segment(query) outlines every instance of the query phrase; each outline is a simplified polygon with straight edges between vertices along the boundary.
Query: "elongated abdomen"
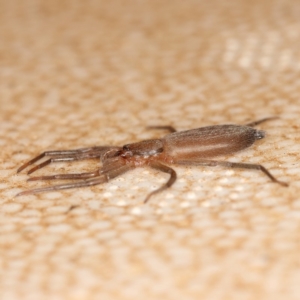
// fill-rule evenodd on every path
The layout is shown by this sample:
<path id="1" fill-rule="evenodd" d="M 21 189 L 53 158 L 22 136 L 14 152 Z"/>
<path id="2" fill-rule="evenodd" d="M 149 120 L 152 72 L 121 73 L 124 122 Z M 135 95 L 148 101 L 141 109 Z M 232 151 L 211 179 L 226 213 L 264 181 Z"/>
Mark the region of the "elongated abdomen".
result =
<path id="1" fill-rule="evenodd" d="M 215 126 L 209 126 L 191 130 L 173 133 L 166 136 L 162 139 L 164 146 L 164 154 L 179 159 L 189 159 L 196 158 L 207 159 L 222 155 L 227 155 L 244 149 L 252 145 L 255 141 L 264 137 L 264 132 L 260 130 L 257 130 L 251 127 L 238 125 L 217 125 Z"/>

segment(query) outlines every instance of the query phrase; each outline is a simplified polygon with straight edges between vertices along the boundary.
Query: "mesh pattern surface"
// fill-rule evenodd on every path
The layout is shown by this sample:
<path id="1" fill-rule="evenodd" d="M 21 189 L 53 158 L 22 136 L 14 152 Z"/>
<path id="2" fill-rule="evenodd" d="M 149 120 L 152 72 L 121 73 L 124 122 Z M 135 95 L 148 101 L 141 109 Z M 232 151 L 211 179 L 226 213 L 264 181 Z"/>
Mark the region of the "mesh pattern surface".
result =
<path id="1" fill-rule="evenodd" d="M 300 6 L 298 0 L 213 0 L 209 1 L 193 0 L 116 0 L 104 1 L 52 0 L 0 0 L 0 298 L 4 300 L 26 299 L 115 299 L 204 299 L 208 300 L 235 299 L 300 299 L 300 197 L 300 141 L 299 126 L 300 104 Z M 165 182 L 169 176 L 147 168 L 137 169 L 100 186 L 19 197 L 14 197 L 19 191 L 54 183 L 26 182 L 26 173 L 15 174 L 17 169 L 24 162 L 45 150 L 78 148 L 96 145 L 120 145 L 145 139 L 163 136 L 165 132 L 145 129 L 149 125 L 171 125 L 180 130 L 227 123 L 243 124 L 268 116 L 281 117 L 257 126 L 268 134 L 250 148 L 224 160 L 264 164 L 278 179 L 291 183 L 287 189 L 273 183 L 261 172 L 234 169 L 195 167 L 175 167 L 179 178 L 172 188 L 152 198 L 147 205 L 142 204 L 145 196 Z M 82 162 L 54 164 L 38 171 L 40 175 L 94 170 L 99 161 L 90 160 Z"/>

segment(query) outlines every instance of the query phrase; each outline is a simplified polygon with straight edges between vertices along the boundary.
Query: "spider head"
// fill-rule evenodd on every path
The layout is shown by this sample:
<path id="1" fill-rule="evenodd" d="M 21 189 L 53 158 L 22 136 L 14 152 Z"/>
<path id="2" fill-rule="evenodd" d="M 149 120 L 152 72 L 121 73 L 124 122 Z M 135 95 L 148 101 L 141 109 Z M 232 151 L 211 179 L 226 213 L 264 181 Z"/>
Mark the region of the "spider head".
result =
<path id="1" fill-rule="evenodd" d="M 125 158 L 127 157 L 138 156 L 152 156 L 161 153 L 163 150 L 163 144 L 161 140 L 157 139 L 153 140 L 147 140 L 136 143 L 128 144 L 124 145 L 122 150 L 121 151 L 121 156 Z"/>

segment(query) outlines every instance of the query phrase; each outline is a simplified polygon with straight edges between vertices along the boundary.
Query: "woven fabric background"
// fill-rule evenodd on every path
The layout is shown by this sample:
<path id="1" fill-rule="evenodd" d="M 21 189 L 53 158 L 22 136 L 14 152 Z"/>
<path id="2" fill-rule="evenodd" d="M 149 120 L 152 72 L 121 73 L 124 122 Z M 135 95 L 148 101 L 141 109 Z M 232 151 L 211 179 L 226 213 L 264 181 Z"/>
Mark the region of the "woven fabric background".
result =
<path id="1" fill-rule="evenodd" d="M 106 300 L 131 299 L 203 299 L 207 300 L 300 299 L 300 119 L 300 3 L 296 0 L 184 0 L 89 0 L 85 1 L 75 0 L 0 0 L 0 269 L 0 300 L 97 299 Z M 54 182 L 27 182 L 27 172 L 15 173 L 21 164 L 45 150 L 78 148 L 96 145 L 119 145 L 162 136 L 165 132 L 145 129 L 149 125 L 172 125 L 181 130 L 216 124 L 242 124 L 269 116 L 281 117 L 257 126 L 267 132 L 267 136 L 248 149 L 224 160 L 264 164 L 278 179 L 290 183 L 288 188 L 273 183 L 260 171 L 202 167 L 175 167 L 179 178 L 172 188 L 152 198 L 147 205 L 142 204 L 146 195 L 164 183 L 169 176 L 147 168 L 134 170 L 100 186 L 19 197 L 14 197 L 18 192 L 31 188 L 49 185 Z M 38 171 L 37 175 L 93 170 L 100 164 L 96 159 L 82 162 L 54 164 Z"/>

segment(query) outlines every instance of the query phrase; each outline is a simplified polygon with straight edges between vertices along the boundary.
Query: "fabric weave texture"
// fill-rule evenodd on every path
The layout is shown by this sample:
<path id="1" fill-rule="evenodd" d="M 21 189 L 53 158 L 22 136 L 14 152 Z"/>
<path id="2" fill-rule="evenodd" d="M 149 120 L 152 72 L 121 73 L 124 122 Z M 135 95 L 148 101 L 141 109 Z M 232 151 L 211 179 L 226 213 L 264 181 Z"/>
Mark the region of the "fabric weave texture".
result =
<path id="1" fill-rule="evenodd" d="M 300 163 L 300 6 L 298 0 L 210 0 L 109 0 L 51 0 L 0 0 L 0 278 L 0 300 L 72 300 L 197 299 L 215 300 L 300 299 Z M 247 150 L 220 159 L 224 160 L 262 164 L 278 179 L 290 183 L 288 188 L 272 183 L 262 172 L 218 167 L 174 167 L 179 178 L 171 189 L 154 196 L 148 204 L 143 204 L 146 195 L 166 182 L 168 175 L 146 168 L 136 169 L 102 185 L 86 188 L 19 197 L 14 197 L 19 191 L 49 185 L 55 182 L 27 182 L 27 172 L 15 173 L 20 165 L 45 150 L 72 149 L 97 145 L 120 145 L 163 136 L 167 132 L 160 130 L 147 130 L 146 126 L 169 125 L 182 130 L 217 124 L 244 124 L 272 115 L 280 118 L 256 126 L 267 135 Z M 99 167 L 99 160 L 89 160 L 80 162 L 58 163 L 37 171 L 36 175 L 90 171 Z"/>

